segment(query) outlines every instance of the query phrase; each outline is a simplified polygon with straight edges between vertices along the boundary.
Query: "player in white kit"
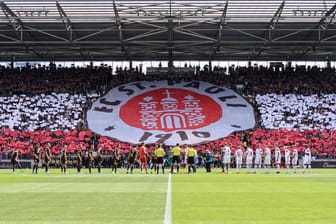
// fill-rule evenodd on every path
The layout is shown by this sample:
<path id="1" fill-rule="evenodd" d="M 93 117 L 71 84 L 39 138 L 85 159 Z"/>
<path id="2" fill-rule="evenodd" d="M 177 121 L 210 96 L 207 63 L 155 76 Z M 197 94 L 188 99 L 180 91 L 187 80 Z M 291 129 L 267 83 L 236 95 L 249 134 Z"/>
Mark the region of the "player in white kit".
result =
<path id="1" fill-rule="evenodd" d="M 231 155 L 231 149 L 228 144 L 225 144 L 224 148 L 223 149 L 223 172 L 226 174 L 230 172 Z"/>
<path id="2" fill-rule="evenodd" d="M 268 146 L 267 143 L 264 150 L 264 161 L 265 173 L 269 174 L 270 173 L 271 161 L 271 151 Z"/>
<path id="3" fill-rule="evenodd" d="M 251 171 L 252 166 L 253 168 L 253 156 L 254 152 L 253 152 L 252 148 L 248 147 L 246 151 L 245 150 L 246 165 L 247 173 L 250 173 Z"/>
<path id="4" fill-rule="evenodd" d="M 239 145 L 235 152 L 236 169 L 237 174 L 239 174 L 241 169 L 243 157 L 243 152 L 240 145 Z"/>
<path id="5" fill-rule="evenodd" d="M 303 165 L 304 168 L 303 173 L 307 172 L 306 171 L 306 168 L 309 168 L 309 173 L 312 173 L 311 168 L 311 152 L 309 147 L 307 146 L 304 152 Z"/>
<path id="6" fill-rule="evenodd" d="M 284 146 L 284 152 L 285 160 L 286 172 L 288 175 L 290 166 L 291 160 L 291 153 L 288 147 L 289 146 Z"/>
<path id="7" fill-rule="evenodd" d="M 280 173 L 281 156 L 281 152 L 279 147 L 278 144 L 275 144 L 274 154 L 275 156 L 275 162 L 277 169 L 276 173 Z"/>
<path id="8" fill-rule="evenodd" d="M 262 151 L 261 147 L 259 143 L 255 151 L 255 158 L 254 167 L 255 171 L 253 172 L 257 173 L 257 169 L 260 169 L 262 165 L 262 159 L 263 149 Z"/>
<path id="9" fill-rule="evenodd" d="M 292 153 L 292 161 L 293 173 L 296 173 L 298 161 L 298 151 L 296 146 L 294 146 Z"/>

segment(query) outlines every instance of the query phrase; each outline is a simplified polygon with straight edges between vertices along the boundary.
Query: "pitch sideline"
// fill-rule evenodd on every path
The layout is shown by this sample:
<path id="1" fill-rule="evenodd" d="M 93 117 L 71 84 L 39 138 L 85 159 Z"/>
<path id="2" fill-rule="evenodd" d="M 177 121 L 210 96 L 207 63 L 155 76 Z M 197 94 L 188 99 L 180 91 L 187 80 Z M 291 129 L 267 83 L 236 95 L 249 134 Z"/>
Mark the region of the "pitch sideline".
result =
<path id="1" fill-rule="evenodd" d="M 171 224 L 172 222 L 172 215 L 171 194 L 172 194 L 171 189 L 171 175 L 169 172 L 167 188 L 166 202 L 165 211 L 164 220 L 164 224 Z"/>

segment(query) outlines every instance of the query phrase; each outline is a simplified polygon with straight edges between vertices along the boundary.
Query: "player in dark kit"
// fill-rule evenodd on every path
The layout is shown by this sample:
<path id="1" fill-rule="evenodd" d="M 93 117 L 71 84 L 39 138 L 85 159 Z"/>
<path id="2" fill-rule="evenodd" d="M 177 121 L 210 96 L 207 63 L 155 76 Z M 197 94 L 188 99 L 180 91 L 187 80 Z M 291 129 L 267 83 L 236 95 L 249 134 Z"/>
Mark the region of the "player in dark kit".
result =
<path id="1" fill-rule="evenodd" d="M 61 163 L 61 172 L 64 174 L 66 174 L 67 162 L 67 153 L 66 151 L 67 147 L 65 144 L 64 147 L 62 151 L 60 159 Z"/>
<path id="2" fill-rule="evenodd" d="M 40 162 L 40 143 L 38 143 L 35 147 L 33 151 L 33 159 L 34 163 L 32 173 L 35 174 L 33 173 L 37 174 L 39 162 Z"/>
<path id="3" fill-rule="evenodd" d="M 44 157 L 45 173 L 49 173 L 48 168 L 49 170 L 49 166 L 51 159 L 50 150 L 51 146 L 49 142 L 45 150 Z"/>
<path id="4" fill-rule="evenodd" d="M 120 155 L 119 151 L 120 145 L 120 143 L 116 149 L 115 147 L 115 150 L 112 155 L 112 174 L 114 170 L 114 174 L 115 173 L 117 172 L 118 164 L 119 166 Z"/>
<path id="5" fill-rule="evenodd" d="M 154 148 L 156 149 L 152 150 L 151 167 L 151 174 L 153 170 L 153 168 L 155 173 L 157 170 L 157 157 L 155 153 L 155 151 L 159 148 L 159 144 L 158 144 L 154 146 L 156 147 Z"/>
<path id="6" fill-rule="evenodd" d="M 136 160 L 137 154 L 137 147 L 133 147 L 135 148 L 131 148 L 133 149 L 129 151 L 128 158 L 127 173 L 128 175 L 129 169 L 130 167 L 131 171 L 130 173 L 132 174 L 133 173 L 134 165 Z"/>
<path id="7" fill-rule="evenodd" d="M 76 158 L 77 162 L 76 166 L 77 164 L 77 173 L 79 174 L 81 173 L 82 163 L 82 152 L 83 151 L 79 150 L 77 152 L 77 156 Z"/>
<path id="8" fill-rule="evenodd" d="M 92 144 L 91 147 L 89 151 L 88 152 L 88 164 L 89 174 L 93 173 L 92 172 L 92 170 L 94 159 L 93 153 L 94 147 Z"/>
<path id="9" fill-rule="evenodd" d="M 11 161 L 13 172 L 15 172 L 15 169 L 17 165 L 20 169 L 21 171 L 21 166 L 18 159 L 19 153 L 20 152 L 16 149 L 13 153 L 11 157 Z"/>
<path id="10" fill-rule="evenodd" d="M 97 162 L 98 172 L 99 174 L 103 173 L 101 171 L 102 164 L 104 159 L 102 155 L 102 152 L 104 145 L 101 145 L 101 148 L 100 146 L 97 152 Z"/>

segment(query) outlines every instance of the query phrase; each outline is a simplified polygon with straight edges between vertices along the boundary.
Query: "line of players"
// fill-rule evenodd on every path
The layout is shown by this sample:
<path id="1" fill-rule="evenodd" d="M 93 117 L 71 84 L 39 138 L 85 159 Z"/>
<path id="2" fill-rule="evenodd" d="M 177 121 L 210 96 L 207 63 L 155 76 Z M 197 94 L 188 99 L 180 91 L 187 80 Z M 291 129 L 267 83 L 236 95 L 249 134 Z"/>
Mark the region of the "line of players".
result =
<path id="1" fill-rule="evenodd" d="M 49 167 L 51 160 L 51 145 L 49 142 L 46 147 L 47 148 L 42 149 L 41 145 L 38 143 L 32 151 L 32 155 L 33 165 L 32 174 L 38 174 L 38 170 L 41 159 L 44 169 L 45 167 L 45 173 L 49 173 Z M 98 162 L 97 163 L 98 173 L 101 173 L 101 171 L 103 160 L 102 150 L 104 146 L 99 147 L 97 151 L 94 148 L 94 145 L 91 146 L 87 153 L 87 159 L 89 172 L 91 175 L 94 161 Z M 62 173 L 66 174 L 67 170 L 68 157 L 67 152 L 67 145 L 64 145 L 59 158 L 61 171 Z M 76 164 L 77 172 L 80 173 L 83 166 L 83 147 L 84 146 L 80 145 L 77 151 L 76 160 Z M 11 159 L 12 169 L 14 173 L 16 168 L 17 167 L 21 169 L 21 165 L 19 159 L 19 153 L 16 149 L 12 154 Z M 117 170 L 117 166 L 114 160 L 112 166 L 112 171 Z M 114 158 L 118 159 L 119 153 L 117 148 L 114 153 L 116 156 Z M 96 157 L 93 153 L 96 151 Z M 44 152 L 42 157 L 42 151 Z"/>
<path id="2" fill-rule="evenodd" d="M 248 173 L 256 172 L 263 166 L 265 169 L 265 173 L 270 173 L 270 169 L 272 164 L 272 154 L 268 144 L 262 149 L 260 143 L 254 151 L 251 147 L 247 147 L 245 151 L 239 145 L 232 155 L 231 144 L 225 144 L 221 149 L 221 155 L 222 168 L 224 173 L 230 173 L 231 157 L 235 157 L 236 170 L 239 174 L 244 164 Z M 197 151 L 190 145 L 184 145 L 182 149 L 177 143 L 170 151 L 172 157 L 170 173 L 179 173 L 179 169 L 181 164 L 181 159 L 185 160 L 186 166 L 186 172 L 191 173 L 191 170 L 196 173 L 195 159 L 197 155 Z M 296 174 L 298 163 L 299 156 L 297 148 L 290 149 L 288 146 L 284 146 L 282 152 L 276 143 L 274 146 L 274 165 L 276 165 L 277 173 L 280 173 L 282 154 L 284 154 L 285 166 L 288 174 L 291 166 Z M 141 173 L 145 172 L 148 173 L 147 167 L 148 163 L 147 159 L 148 155 L 147 148 L 143 142 L 139 145 L 134 147 L 129 151 L 127 159 L 127 173 L 133 173 L 136 161 L 139 160 Z M 44 151 L 44 157 L 41 156 L 41 147 L 38 143 L 31 154 L 34 162 L 32 173 L 37 174 L 40 161 L 43 158 L 43 165 L 47 174 L 49 171 L 49 166 L 51 159 L 50 150 L 52 145 L 48 144 Z M 96 151 L 93 144 L 87 152 L 87 167 L 91 175 L 94 162 L 96 162 L 98 173 L 101 173 L 102 164 L 104 159 L 102 152 L 105 147 L 102 143 Z M 164 158 L 166 154 L 161 144 L 157 144 L 154 149 L 151 159 L 151 165 L 150 169 L 158 173 L 161 167 L 164 174 Z M 112 172 L 116 173 L 120 162 L 120 155 L 119 151 L 120 145 L 115 149 L 111 157 L 111 162 Z M 311 174 L 311 150 L 307 147 L 304 152 L 303 160 L 304 172 L 308 169 Z M 67 167 L 67 145 L 64 145 L 60 156 L 60 162 L 61 172 L 65 174 Z M 83 166 L 83 147 L 81 144 L 76 156 L 76 164 L 77 172 L 80 173 Z M 11 160 L 14 173 L 16 166 L 21 167 L 18 158 L 18 150 L 13 152 Z M 210 163 L 206 163 L 206 171 L 210 172 Z M 184 159 L 180 157 L 184 155 Z"/>
<path id="3" fill-rule="evenodd" d="M 284 146 L 282 151 L 279 146 L 276 142 L 273 149 L 274 155 L 272 158 L 272 152 L 268 144 L 266 144 L 263 149 L 259 143 L 254 151 L 251 147 L 247 147 L 244 152 L 240 145 L 233 154 L 235 159 L 236 168 L 236 172 L 240 173 L 243 165 L 245 165 L 247 173 L 257 173 L 260 168 L 264 167 L 266 173 L 270 173 L 270 168 L 273 163 L 276 167 L 276 173 L 280 173 L 281 164 L 282 160 L 282 156 L 284 156 L 284 166 L 286 169 L 286 173 L 288 173 L 291 166 L 293 169 L 293 173 L 297 173 L 299 155 L 296 145 L 292 149 L 288 146 Z M 231 149 L 231 145 L 226 143 L 222 148 L 221 153 L 222 160 L 223 166 L 223 173 L 230 173 L 231 155 L 232 157 Z M 303 173 L 305 173 L 307 168 L 311 174 L 311 161 L 312 159 L 310 150 L 307 146 L 304 151 L 303 160 Z"/>
<path id="4" fill-rule="evenodd" d="M 127 168 L 127 173 L 132 173 L 135 166 L 136 161 L 140 160 L 140 171 L 148 173 L 147 164 L 147 160 L 148 154 L 147 149 L 144 143 L 141 144 L 132 148 L 129 152 L 127 158 L 128 163 Z M 42 149 L 41 145 L 38 143 L 32 152 L 33 166 L 32 173 L 37 175 L 40 162 L 42 159 L 43 166 L 45 169 L 45 173 L 49 173 L 49 167 L 51 160 L 51 152 L 50 154 L 51 145 L 52 144 L 48 143 L 46 148 Z M 95 163 L 96 163 L 99 175 L 101 174 L 101 170 L 104 159 L 104 157 L 102 153 L 104 149 L 104 145 L 102 143 L 96 151 L 93 144 L 92 144 L 87 152 L 87 166 L 90 174 L 92 173 L 92 169 Z M 164 173 L 164 161 L 165 151 L 162 146 L 162 144 L 157 144 L 153 152 L 152 159 L 152 165 L 150 169 L 155 170 L 158 174 L 161 167 L 162 173 Z M 113 152 L 111 156 L 111 160 L 112 173 L 116 173 L 119 166 L 120 161 L 121 157 L 119 150 L 120 150 L 120 144 Z M 67 171 L 68 158 L 67 151 L 67 145 L 64 145 L 59 158 L 61 171 L 65 175 Z M 77 151 L 76 156 L 76 165 L 77 171 L 80 175 L 83 165 L 83 145 L 80 145 Z M 19 161 L 19 151 L 15 150 L 12 154 L 11 161 L 13 172 L 15 172 L 16 167 L 21 169 L 21 165 Z M 42 151 L 44 152 L 42 157 Z"/>

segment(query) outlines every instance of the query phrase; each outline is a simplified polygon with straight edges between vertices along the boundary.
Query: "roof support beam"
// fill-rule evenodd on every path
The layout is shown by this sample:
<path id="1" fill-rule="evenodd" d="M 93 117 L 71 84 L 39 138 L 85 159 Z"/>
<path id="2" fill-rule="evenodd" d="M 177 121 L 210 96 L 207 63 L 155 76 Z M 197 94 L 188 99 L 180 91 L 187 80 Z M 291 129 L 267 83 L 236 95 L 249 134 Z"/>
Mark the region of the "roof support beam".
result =
<path id="1" fill-rule="evenodd" d="M 320 20 L 318 23 L 318 26 L 320 26 L 324 24 L 326 20 L 330 19 L 329 20 L 328 22 L 332 22 L 332 21 L 335 15 L 330 18 L 329 17 L 335 12 L 336 8 L 336 4 L 334 4 L 334 6 L 327 12 L 326 13 Z"/>
<path id="2" fill-rule="evenodd" d="M 222 33 L 223 27 L 226 22 L 226 17 L 228 5 L 228 1 L 227 0 L 224 6 L 223 12 L 218 25 L 218 30 L 216 34 L 217 38 L 216 46 L 213 46 L 212 49 L 209 60 L 212 60 L 215 56 L 218 50 L 219 52 L 220 50 L 220 45 L 222 38 Z"/>
<path id="3" fill-rule="evenodd" d="M 202 0 L 184 1 L 168 0 L 161 2 L 149 0 L 143 1 L 103 0 L 89 3 L 84 0 L 63 1 L 59 0 L 41 2 L 36 0 L 11 1 L 0 0 L 0 12 L 2 16 L 0 26 L 0 54 L 8 52 L 18 60 L 55 59 L 61 58 L 75 60 L 91 59 L 98 60 L 104 58 L 126 60 L 169 60 L 171 65 L 176 60 L 209 60 L 235 58 L 246 60 L 261 60 L 269 58 L 286 59 L 290 55 L 294 58 L 321 58 L 325 61 L 326 55 L 335 58 L 336 34 L 336 1 L 325 1 L 321 0 L 303 1 L 282 0 L 274 1 L 252 0 L 233 0 L 211 1 Z"/>
<path id="4" fill-rule="evenodd" d="M 273 39 L 272 41 L 275 42 L 273 41 L 278 41 L 284 39 L 288 37 L 293 36 L 302 32 L 309 31 L 309 30 L 313 30 L 315 28 L 313 27 L 307 27 L 309 28 L 301 29 L 300 29 L 296 31 L 283 35 Z"/>
<path id="5" fill-rule="evenodd" d="M 56 6 L 60 15 L 61 18 L 65 26 L 65 30 L 70 41 L 72 41 L 73 38 L 72 33 L 72 27 L 73 27 L 72 23 L 67 15 L 58 1 L 56 1 Z"/>
<path id="6" fill-rule="evenodd" d="M 169 9 L 168 26 L 168 66 L 169 70 L 174 67 L 173 62 L 173 25 L 172 8 L 172 0 L 170 0 L 169 3 Z"/>
<path id="7" fill-rule="evenodd" d="M 240 29 L 237 29 L 227 25 L 224 25 L 224 27 L 230 30 L 232 30 L 243 34 L 247 36 L 249 36 L 256 39 L 264 41 L 269 41 L 263 37 L 252 34 L 248 32 L 244 31 Z"/>
<path id="8" fill-rule="evenodd" d="M 142 38 L 151 36 L 162 33 L 167 32 L 167 29 L 162 30 L 160 29 L 154 29 L 156 30 L 151 30 L 141 34 L 137 35 L 134 36 L 123 40 L 126 42 L 132 40 L 134 40 Z"/>
<path id="9" fill-rule="evenodd" d="M 273 37 L 274 37 L 274 33 L 276 29 L 276 26 L 282 13 L 283 9 L 285 5 L 285 1 L 282 1 L 282 2 L 273 16 L 268 24 L 266 29 L 264 33 L 264 37 L 269 39 L 268 40 L 268 41 L 272 41 Z M 261 48 L 255 52 L 255 55 L 253 50 L 252 54 L 254 54 L 254 59 L 258 58 L 264 51 L 264 48 Z"/>
<path id="10" fill-rule="evenodd" d="M 327 37 L 323 39 L 321 39 L 321 42 L 329 41 L 330 40 L 336 38 L 336 35 L 332 35 L 332 36 Z"/>
<path id="11" fill-rule="evenodd" d="M 41 33 L 54 38 L 57 39 L 68 42 L 68 41 L 70 41 L 65 38 L 55 35 L 45 31 L 41 30 L 25 25 L 25 27 L 27 30 L 36 32 Z"/>
<path id="12" fill-rule="evenodd" d="M 112 27 L 111 27 L 95 32 L 81 37 L 77 38 L 74 40 L 73 40 L 74 42 L 81 41 L 90 37 L 98 35 L 104 32 L 110 31 L 115 29 L 116 27 L 114 26 Z"/>
<path id="13" fill-rule="evenodd" d="M 17 32 L 23 27 L 23 23 L 22 22 L 12 10 L 2 1 L 0 3 L 0 7 L 2 8 L 3 12 L 5 15 L 15 34 L 18 40 L 22 42 L 23 40 L 22 31 L 21 33 Z"/>
<path id="14" fill-rule="evenodd" d="M 278 8 L 276 12 L 270 21 L 266 29 L 265 35 L 267 35 L 267 31 L 268 33 L 268 37 L 269 41 L 271 41 L 274 35 L 274 32 L 276 28 L 276 26 L 282 13 L 283 9 L 285 5 L 285 1 L 283 1 Z"/>
<path id="15" fill-rule="evenodd" d="M 119 38 L 121 47 L 121 51 L 125 53 L 125 54 L 129 61 L 130 60 L 131 60 L 127 50 L 127 48 L 125 44 L 124 37 L 123 29 L 121 21 L 117 8 L 115 1 L 116 0 L 113 0 L 113 7 L 115 15 L 116 20 L 116 24 L 118 28 L 119 32 Z"/>
<path id="16" fill-rule="evenodd" d="M 335 3 L 334 6 L 328 10 L 324 16 L 322 17 L 321 18 L 316 26 L 310 33 L 311 36 L 313 36 L 315 28 L 319 31 L 318 32 L 317 42 L 321 42 L 321 40 L 325 38 L 326 32 L 327 29 L 328 31 L 328 27 L 332 21 L 335 15 L 336 5 Z M 302 56 L 306 55 L 309 51 L 313 49 L 315 52 L 316 47 L 315 45 L 307 47 L 304 51 L 303 50 Z M 321 35 L 322 30 L 325 30 L 325 33 L 324 31 Z M 335 13 L 334 14 L 334 15 L 331 14 Z"/>
<path id="17" fill-rule="evenodd" d="M 30 48 L 30 49 L 33 53 L 35 55 L 39 58 L 43 60 L 44 58 L 45 60 L 45 57 L 39 53 L 39 52 L 32 48 Z M 27 49 L 29 50 L 29 48 Z"/>
<path id="18" fill-rule="evenodd" d="M 303 47 L 304 46 L 315 44 L 318 46 L 324 46 L 328 45 L 331 46 L 335 46 L 336 40 L 329 40 L 324 42 L 320 42 L 304 40 L 297 40 L 293 41 L 289 40 L 288 41 L 284 40 L 285 41 L 277 41 L 271 44 L 272 47 L 277 46 L 283 46 L 290 47 L 291 44 L 295 44 Z M 263 41 L 252 41 L 248 40 L 244 41 L 238 40 L 227 40 L 229 41 L 222 42 L 220 46 L 229 46 L 233 47 L 240 46 L 245 46 L 243 47 L 254 45 L 260 45 L 264 46 L 265 42 Z M 22 43 L 27 44 L 42 45 L 46 46 L 50 46 L 50 44 L 56 44 L 54 45 L 64 44 L 64 46 L 71 46 L 72 43 L 68 41 L 52 40 L 35 40 L 31 41 L 27 40 Z M 120 46 L 120 41 L 108 40 L 104 40 L 100 41 L 98 40 L 85 40 L 83 41 L 78 41 L 77 44 L 85 44 L 98 46 L 105 45 L 109 45 Z M 148 45 L 152 46 L 161 45 L 164 47 L 167 47 L 167 41 L 161 40 L 152 41 L 152 40 L 143 41 L 143 40 L 139 41 L 135 40 L 136 41 L 129 41 L 128 44 L 131 45 L 135 44 L 140 45 Z M 173 45 L 177 44 L 184 45 L 184 44 L 207 45 L 209 49 L 209 45 L 215 43 L 212 41 L 201 41 L 175 40 Z M 7 45 L 13 44 L 16 45 L 16 42 L 4 40 L 0 40 L 0 44 Z"/>
<path id="19" fill-rule="evenodd" d="M 173 67 L 173 20 L 174 19 L 170 18 L 168 20 L 168 67 L 171 68 Z"/>
<path id="20" fill-rule="evenodd" d="M 145 21 L 147 22 L 138 20 L 132 20 L 128 18 L 124 18 L 124 21 L 126 21 L 130 24 L 140 24 L 151 27 L 158 29 L 166 29 L 166 27 L 164 26 L 158 25 L 153 23 L 149 23 L 152 21 Z M 153 20 L 154 22 L 158 20 Z M 143 28 L 146 29 L 148 28 Z"/>
<path id="21" fill-rule="evenodd" d="M 4 2 L 0 2 L 0 5 L 9 21 L 9 22 L 12 26 L 16 34 L 16 35 L 21 42 L 24 42 L 23 33 L 24 29 L 26 29 L 28 31 L 33 31 L 41 33 L 49 36 L 54 38 L 62 40 L 67 41 L 66 39 L 38 29 L 36 29 L 25 24 L 22 21 Z M 32 39 L 34 39 L 32 36 L 31 32 L 28 32 Z M 20 26 L 16 26 L 12 21 L 16 21 L 14 22 Z M 20 30 L 20 34 L 19 35 L 18 30 Z"/>
<path id="22" fill-rule="evenodd" d="M 11 40 L 15 42 L 20 42 L 20 40 L 16 39 L 6 35 L 0 33 L 0 37 L 7 38 L 5 39 Z"/>
<path id="23" fill-rule="evenodd" d="M 200 24 L 218 24 L 218 23 L 217 19 L 210 19 L 199 21 L 197 21 L 186 19 L 181 20 L 184 22 L 187 22 L 187 24 L 179 25 L 175 27 L 175 29 L 179 29 L 186 28 L 191 26 L 195 26 L 194 27 Z"/>
<path id="24" fill-rule="evenodd" d="M 217 39 L 203 35 L 193 31 L 185 29 L 174 29 L 175 32 L 183 34 L 190 36 L 196 37 L 201 39 L 208 40 L 215 42 L 217 41 Z"/>
<path id="25" fill-rule="evenodd" d="M 320 34 L 319 39 L 321 42 L 326 36 L 326 31 L 328 31 L 329 27 L 332 23 L 336 15 L 336 3 L 321 19 L 318 26 L 321 28 L 320 32 L 321 32 L 322 29 L 324 31 L 321 36 L 321 34 Z"/>

